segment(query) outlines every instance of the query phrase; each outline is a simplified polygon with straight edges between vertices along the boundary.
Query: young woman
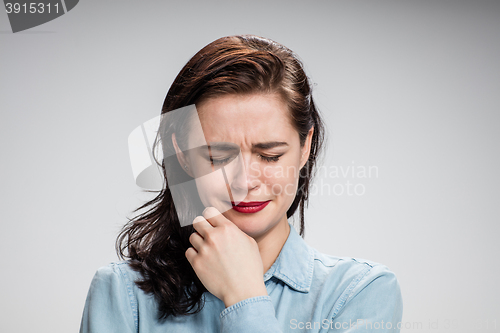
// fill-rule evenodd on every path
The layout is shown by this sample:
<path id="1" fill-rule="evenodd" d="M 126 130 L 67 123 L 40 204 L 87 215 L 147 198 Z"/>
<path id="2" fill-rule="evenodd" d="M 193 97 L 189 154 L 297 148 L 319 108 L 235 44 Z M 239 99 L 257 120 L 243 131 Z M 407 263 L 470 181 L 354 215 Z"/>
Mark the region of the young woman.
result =
<path id="1" fill-rule="evenodd" d="M 402 298 L 396 277 L 386 266 L 365 260 L 342 258 L 322 254 L 304 242 L 304 211 L 317 159 L 323 145 L 324 125 L 313 101 L 311 88 L 301 63 L 293 52 L 276 42 L 255 35 L 222 37 L 200 50 L 183 68 L 172 85 L 165 99 L 161 115 L 175 115 L 168 121 L 163 117 L 159 131 L 164 157 L 161 165 L 165 179 L 164 186 L 155 199 L 136 209 L 150 208 L 126 224 L 117 240 L 117 253 L 122 260 L 98 269 L 92 281 L 85 304 L 80 332 L 194 332 L 318 332 L 357 331 L 398 332 L 402 314 Z M 170 188 L 193 179 L 197 197 Z M 300 214 L 300 233 L 287 221 L 298 209 Z"/>

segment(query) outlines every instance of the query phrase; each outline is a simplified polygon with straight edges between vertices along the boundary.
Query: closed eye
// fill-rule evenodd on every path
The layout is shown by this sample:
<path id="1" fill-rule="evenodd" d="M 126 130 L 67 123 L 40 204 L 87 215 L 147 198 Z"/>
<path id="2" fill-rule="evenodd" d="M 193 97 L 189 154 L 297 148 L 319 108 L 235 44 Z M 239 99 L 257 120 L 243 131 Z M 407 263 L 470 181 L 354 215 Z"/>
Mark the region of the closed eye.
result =
<path id="1" fill-rule="evenodd" d="M 260 158 L 268 162 L 277 162 L 282 155 L 283 157 L 283 154 L 276 156 L 269 156 L 259 155 Z"/>
<path id="2" fill-rule="evenodd" d="M 233 158 L 231 157 L 229 157 L 225 159 L 210 159 L 210 160 L 213 164 L 214 165 L 219 165 L 224 164 L 228 162 Z"/>
<path id="3" fill-rule="evenodd" d="M 277 162 L 282 155 L 283 157 L 283 154 L 280 155 L 274 156 L 257 155 L 261 158 L 261 159 L 267 162 Z M 225 159 L 210 159 L 210 160 L 213 164 L 214 165 L 220 165 L 228 163 L 229 161 L 233 159 L 233 157 L 232 156 Z"/>

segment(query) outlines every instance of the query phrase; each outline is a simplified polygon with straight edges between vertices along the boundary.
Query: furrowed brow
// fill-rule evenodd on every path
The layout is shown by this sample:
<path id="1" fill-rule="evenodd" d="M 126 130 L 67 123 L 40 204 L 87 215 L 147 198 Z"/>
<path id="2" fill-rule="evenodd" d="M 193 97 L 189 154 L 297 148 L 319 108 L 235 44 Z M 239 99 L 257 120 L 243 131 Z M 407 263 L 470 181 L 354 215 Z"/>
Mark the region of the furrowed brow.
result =
<path id="1" fill-rule="evenodd" d="M 239 147 L 237 145 L 233 144 L 226 143 L 222 142 L 213 142 L 209 145 L 204 145 L 197 147 L 200 149 L 209 149 L 219 151 L 235 151 L 239 150 Z"/>
<path id="2" fill-rule="evenodd" d="M 239 147 L 234 144 L 230 143 L 220 142 L 211 142 L 211 145 L 203 145 L 196 148 L 201 149 L 210 149 L 213 151 L 232 151 L 239 150 Z M 286 147 L 290 146 L 285 142 L 274 141 L 270 142 L 265 142 L 253 144 L 251 148 L 261 150 L 271 149 L 276 147 L 280 147 L 284 146 Z"/>
<path id="3" fill-rule="evenodd" d="M 272 141 L 274 142 L 269 142 L 257 143 L 252 145 L 253 148 L 265 150 L 265 149 L 269 149 L 277 147 L 286 146 L 288 146 L 288 143 L 284 142 Z"/>

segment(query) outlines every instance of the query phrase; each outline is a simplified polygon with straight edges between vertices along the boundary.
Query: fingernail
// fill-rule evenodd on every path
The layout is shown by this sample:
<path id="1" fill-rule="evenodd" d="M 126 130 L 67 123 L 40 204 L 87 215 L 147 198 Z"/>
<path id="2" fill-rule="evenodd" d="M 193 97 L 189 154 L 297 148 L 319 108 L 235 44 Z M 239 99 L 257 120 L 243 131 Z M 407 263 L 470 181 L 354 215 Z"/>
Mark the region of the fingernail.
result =
<path id="1" fill-rule="evenodd" d="M 203 212 L 203 216 L 207 219 L 209 219 L 218 215 L 219 215 L 219 211 L 214 207 L 207 207 Z"/>
<path id="2" fill-rule="evenodd" d="M 193 220 L 193 224 L 199 222 L 203 221 L 206 219 L 202 216 L 198 216 Z"/>

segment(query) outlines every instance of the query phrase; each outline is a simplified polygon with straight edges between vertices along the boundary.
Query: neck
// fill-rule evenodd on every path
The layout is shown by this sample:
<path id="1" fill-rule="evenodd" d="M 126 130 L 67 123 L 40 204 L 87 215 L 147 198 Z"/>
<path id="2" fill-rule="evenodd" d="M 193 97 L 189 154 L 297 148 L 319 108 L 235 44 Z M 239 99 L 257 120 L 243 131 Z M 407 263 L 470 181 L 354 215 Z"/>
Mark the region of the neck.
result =
<path id="1" fill-rule="evenodd" d="M 260 237 L 255 239 L 259 247 L 259 251 L 263 262 L 264 273 L 267 272 L 272 265 L 275 261 L 279 254 L 289 235 L 290 229 L 286 215 L 275 226 L 266 233 Z"/>

